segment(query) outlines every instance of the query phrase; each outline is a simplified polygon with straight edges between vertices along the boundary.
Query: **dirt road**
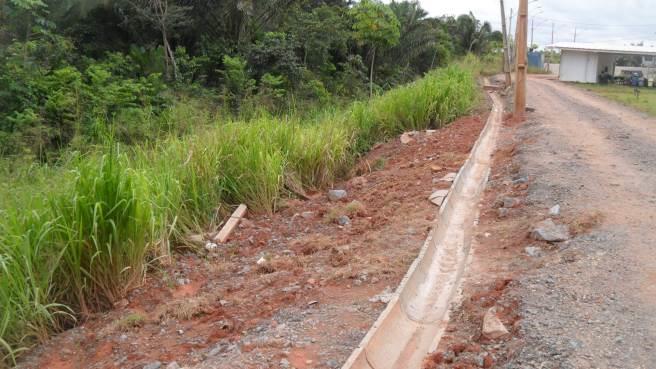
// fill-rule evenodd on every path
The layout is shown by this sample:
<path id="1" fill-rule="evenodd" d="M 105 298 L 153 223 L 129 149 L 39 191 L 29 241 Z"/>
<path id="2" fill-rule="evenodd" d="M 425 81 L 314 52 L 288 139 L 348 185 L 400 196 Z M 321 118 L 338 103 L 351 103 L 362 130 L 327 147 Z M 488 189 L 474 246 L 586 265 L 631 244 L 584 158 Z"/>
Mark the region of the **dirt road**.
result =
<path id="1" fill-rule="evenodd" d="M 602 223 L 592 231 L 559 246 L 566 255 L 560 263 L 548 265 L 522 280 L 519 294 L 524 301 L 522 330 L 527 341 L 520 354 L 507 365 L 511 368 L 527 367 L 546 368 L 654 368 L 656 363 L 656 263 L 655 225 L 656 203 L 656 120 L 588 93 L 580 89 L 554 81 L 536 78 L 529 81 L 529 98 L 536 111 L 526 125 L 520 128 L 518 134 L 524 139 L 519 156 L 521 167 L 534 178 L 527 198 L 529 205 L 545 208 L 560 204 L 565 218 L 598 220 Z"/>
<path id="2" fill-rule="evenodd" d="M 523 124 L 507 123 L 502 133 L 485 201 L 481 202 L 481 217 L 460 304 L 455 308 L 438 352 L 427 361 L 426 368 L 473 368 L 477 367 L 528 368 L 656 368 L 656 237 L 654 233 L 656 209 L 656 120 L 587 92 L 582 88 L 539 77 L 529 79 L 529 105 L 535 109 Z M 566 242 L 550 243 L 535 240 L 529 235 L 535 224 L 548 218 L 568 227 L 573 236 Z M 483 316 L 493 306 L 511 334 L 503 339 L 487 340 L 481 332 Z M 555 205 L 562 207 L 559 215 L 548 214 Z"/>

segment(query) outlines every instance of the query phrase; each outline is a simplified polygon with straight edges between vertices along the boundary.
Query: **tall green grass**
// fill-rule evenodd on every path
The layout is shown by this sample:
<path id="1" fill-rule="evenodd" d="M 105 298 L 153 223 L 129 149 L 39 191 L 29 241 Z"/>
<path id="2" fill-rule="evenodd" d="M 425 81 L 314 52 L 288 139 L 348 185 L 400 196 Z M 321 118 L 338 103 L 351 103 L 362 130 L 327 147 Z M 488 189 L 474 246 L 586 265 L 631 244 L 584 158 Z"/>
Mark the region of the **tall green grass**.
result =
<path id="1" fill-rule="evenodd" d="M 364 102 L 356 102 L 347 109 L 330 111 L 312 118 L 260 116 L 248 121 L 217 121 L 211 128 L 181 137 L 172 136 L 143 146 L 126 148 L 116 144 L 92 153 L 72 155 L 61 165 L 54 168 L 39 168 L 23 173 L 2 171 L 11 185 L 0 187 L 0 195 L 8 198 L 0 201 L 0 352 L 9 363 L 24 349 L 50 333 L 72 323 L 72 318 L 109 308 L 143 280 L 149 264 L 167 256 L 172 245 L 179 244 L 187 233 L 217 225 L 232 205 L 243 203 L 256 212 L 273 213 L 288 188 L 319 189 L 329 185 L 347 172 L 357 157 L 379 141 L 385 140 L 403 131 L 441 127 L 471 109 L 478 99 L 474 65 L 462 65 L 431 72 L 422 79 Z"/>

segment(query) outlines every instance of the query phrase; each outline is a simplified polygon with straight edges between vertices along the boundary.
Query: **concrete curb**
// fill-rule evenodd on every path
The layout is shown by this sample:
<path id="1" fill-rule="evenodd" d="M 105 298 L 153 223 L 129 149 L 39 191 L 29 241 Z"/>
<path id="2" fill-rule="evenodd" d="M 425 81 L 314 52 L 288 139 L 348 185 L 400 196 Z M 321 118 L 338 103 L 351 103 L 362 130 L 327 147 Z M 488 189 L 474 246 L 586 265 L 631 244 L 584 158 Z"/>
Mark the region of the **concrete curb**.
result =
<path id="1" fill-rule="evenodd" d="M 503 114 L 503 102 L 495 93 L 490 93 L 493 103 L 493 109 L 487 122 L 465 163 L 457 174 L 450 191 L 439 211 L 437 226 L 432 230 L 420 252 L 398 287 L 393 297 L 357 348 L 342 367 L 342 369 L 407 369 L 420 368 L 425 356 L 436 349 L 447 324 L 450 304 L 459 288 L 469 254 L 472 237 L 471 233 L 478 213 L 477 205 L 489 175 L 492 156 Z"/>

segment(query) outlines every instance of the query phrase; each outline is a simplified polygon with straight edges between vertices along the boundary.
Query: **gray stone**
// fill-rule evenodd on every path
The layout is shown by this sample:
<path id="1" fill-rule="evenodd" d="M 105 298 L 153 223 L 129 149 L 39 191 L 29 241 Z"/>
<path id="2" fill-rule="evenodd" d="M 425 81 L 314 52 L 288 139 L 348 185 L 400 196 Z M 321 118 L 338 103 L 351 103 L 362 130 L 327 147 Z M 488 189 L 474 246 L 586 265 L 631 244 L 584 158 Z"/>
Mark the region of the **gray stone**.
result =
<path id="1" fill-rule="evenodd" d="M 280 366 L 283 368 L 289 368 L 290 366 L 290 362 L 286 359 L 284 358 L 280 360 Z"/>
<path id="2" fill-rule="evenodd" d="M 569 240 L 571 237 L 567 226 L 563 225 L 558 225 L 554 223 L 551 219 L 547 219 L 535 225 L 531 235 L 534 239 L 542 241 L 553 242 L 561 242 Z"/>
<path id="3" fill-rule="evenodd" d="M 339 225 L 345 226 L 350 224 L 351 222 L 350 218 L 349 217 L 345 215 L 341 215 L 337 220 Z"/>
<path id="4" fill-rule="evenodd" d="M 325 364 L 330 368 L 337 368 L 339 367 L 339 363 L 335 360 L 333 359 L 329 359 L 331 360 L 327 360 Z"/>
<path id="5" fill-rule="evenodd" d="M 525 250 L 526 254 L 532 257 L 541 257 L 542 255 L 542 251 L 539 247 L 533 246 L 529 246 L 525 248 Z"/>
<path id="6" fill-rule="evenodd" d="M 503 200 L 503 207 L 506 208 L 513 208 L 519 205 L 520 204 L 520 200 L 516 198 L 510 197 L 504 197 Z"/>
<path id="7" fill-rule="evenodd" d="M 302 213 L 301 212 L 301 216 L 305 219 L 310 219 L 314 218 L 315 215 L 314 212 L 311 211 L 307 211 Z"/>
<path id="8" fill-rule="evenodd" d="M 509 209 L 505 208 L 499 208 L 498 211 L 498 217 L 500 218 L 504 218 L 508 216 L 510 211 Z"/>
<path id="9" fill-rule="evenodd" d="M 519 184 L 521 184 L 528 183 L 529 179 L 529 177 L 527 176 L 523 176 L 516 179 L 514 179 L 512 183 L 516 185 Z"/>
<path id="10" fill-rule="evenodd" d="M 166 367 L 166 369 L 179 369 L 181 368 L 177 362 L 173 361 L 174 362 L 170 362 Z"/>
<path id="11" fill-rule="evenodd" d="M 343 190 L 331 190 L 328 192 L 328 196 L 331 202 L 332 201 L 338 201 L 343 199 L 347 197 L 347 191 Z"/>
<path id="12" fill-rule="evenodd" d="M 549 215 L 552 216 L 556 217 L 560 215 L 560 210 L 561 212 L 560 205 L 556 204 L 558 205 L 553 206 L 549 211 Z"/>
<path id="13" fill-rule="evenodd" d="M 156 362 L 152 362 L 144 366 L 143 369 L 159 369 L 162 365 L 162 363 L 158 361 L 154 361 Z"/>

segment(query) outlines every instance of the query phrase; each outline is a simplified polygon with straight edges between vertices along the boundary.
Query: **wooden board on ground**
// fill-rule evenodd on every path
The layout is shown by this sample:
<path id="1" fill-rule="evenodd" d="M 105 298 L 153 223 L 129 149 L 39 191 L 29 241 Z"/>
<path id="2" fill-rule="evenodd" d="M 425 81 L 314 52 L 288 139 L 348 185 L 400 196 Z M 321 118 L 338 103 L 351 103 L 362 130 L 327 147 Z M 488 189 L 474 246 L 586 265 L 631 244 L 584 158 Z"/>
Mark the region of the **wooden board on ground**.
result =
<path id="1" fill-rule="evenodd" d="M 225 243 L 228 239 L 234 230 L 246 213 L 247 209 L 246 205 L 241 204 L 233 213 L 229 219 L 225 224 L 221 230 L 214 239 L 214 242 L 219 243 Z"/>

